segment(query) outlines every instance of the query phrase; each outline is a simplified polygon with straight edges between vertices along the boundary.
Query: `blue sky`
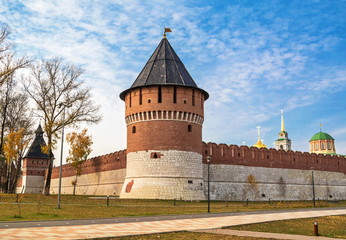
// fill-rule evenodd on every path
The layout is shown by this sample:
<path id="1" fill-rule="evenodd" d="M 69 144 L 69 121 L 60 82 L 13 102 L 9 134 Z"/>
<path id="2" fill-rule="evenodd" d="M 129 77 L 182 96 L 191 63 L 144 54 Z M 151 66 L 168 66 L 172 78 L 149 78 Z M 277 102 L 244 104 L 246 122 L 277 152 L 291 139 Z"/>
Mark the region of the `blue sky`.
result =
<path id="1" fill-rule="evenodd" d="M 168 34 L 168 39 L 199 87 L 209 92 L 210 96 L 205 105 L 205 120 L 202 140 L 209 142 L 253 145 L 257 139 L 257 124 L 262 127 L 262 137 L 267 146 L 272 147 L 280 128 L 280 108 L 285 111 L 286 128 L 292 141 L 293 150 L 308 151 L 308 142 L 312 135 L 319 131 L 319 125 L 323 124 L 322 130 L 331 134 L 336 140 L 337 153 L 346 154 L 346 25 L 346 0 L 302 1 L 291 0 L 283 1 L 217 1 L 177 0 L 173 1 L 113 0 L 92 1 L 88 0 L 32 0 L 28 1 L 12 0 L 1 0 L 0 5 L 0 22 L 8 24 L 12 30 L 11 38 L 16 44 L 16 50 L 19 55 L 27 55 L 35 59 L 59 56 L 68 62 L 81 66 L 86 70 L 83 79 L 92 90 L 94 101 L 101 106 L 103 121 L 96 126 L 87 126 L 94 139 L 92 156 L 105 154 L 126 148 L 126 134 L 124 118 L 124 103 L 117 97 L 122 90 L 129 88 L 162 38 L 163 27 L 170 27 L 173 32 Z"/>

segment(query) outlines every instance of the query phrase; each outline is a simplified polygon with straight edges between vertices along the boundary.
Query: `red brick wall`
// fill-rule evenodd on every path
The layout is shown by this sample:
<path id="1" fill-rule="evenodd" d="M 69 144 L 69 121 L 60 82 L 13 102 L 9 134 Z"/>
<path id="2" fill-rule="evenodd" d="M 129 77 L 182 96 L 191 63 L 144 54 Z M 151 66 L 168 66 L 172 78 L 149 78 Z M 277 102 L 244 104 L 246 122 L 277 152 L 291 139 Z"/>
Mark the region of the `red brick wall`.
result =
<path id="1" fill-rule="evenodd" d="M 91 173 L 108 171 L 113 170 L 122 169 L 126 168 L 126 150 L 122 150 L 116 152 L 105 155 L 95 157 L 87 160 L 82 166 L 82 174 L 87 174 Z M 62 172 L 62 176 L 65 177 L 73 176 L 75 175 L 75 171 L 73 167 L 69 164 L 65 164 L 67 165 L 63 165 Z M 58 178 L 59 176 L 59 167 L 54 167 L 52 171 L 52 178 Z"/>
<path id="2" fill-rule="evenodd" d="M 151 150 L 180 150 L 201 153 L 202 147 L 202 126 L 196 123 L 176 120 L 152 120 L 148 121 L 138 121 L 127 126 L 127 152 L 131 152 Z M 176 86 L 161 86 L 161 104 L 158 97 L 159 86 L 149 86 L 128 91 L 125 97 L 126 112 L 125 115 L 127 117 L 146 112 L 170 112 L 172 115 L 174 111 L 204 117 L 204 95 L 201 91 L 192 88 Z M 174 101 L 174 89 L 176 89 L 176 104 Z M 188 132 L 188 125 L 191 125 L 192 131 Z M 136 127 L 136 133 L 133 133 L 133 127 Z M 142 104 L 139 103 L 142 98 Z"/>
<path id="3" fill-rule="evenodd" d="M 24 175 L 37 176 L 44 176 L 46 168 L 47 169 L 48 169 L 49 161 L 48 159 L 30 158 L 24 158 L 23 161 L 23 177 Z"/>
<path id="4" fill-rule="evenodd" d="M 298 169 L 309 170 L 313 167 L 316 170 L 338 172 L 346 173 L 346 158 L 341 156 L 335 156 L 303 152 L 298 152 L 270 149 L 242 146 L 221 144 L 209 143 L 203 143 L 203 163 L 206 163 L 206 158 L 209 154 L 212 157 L 211 164 L 222 164 L 239 165 L 261 167 L 277 168 Z"/>

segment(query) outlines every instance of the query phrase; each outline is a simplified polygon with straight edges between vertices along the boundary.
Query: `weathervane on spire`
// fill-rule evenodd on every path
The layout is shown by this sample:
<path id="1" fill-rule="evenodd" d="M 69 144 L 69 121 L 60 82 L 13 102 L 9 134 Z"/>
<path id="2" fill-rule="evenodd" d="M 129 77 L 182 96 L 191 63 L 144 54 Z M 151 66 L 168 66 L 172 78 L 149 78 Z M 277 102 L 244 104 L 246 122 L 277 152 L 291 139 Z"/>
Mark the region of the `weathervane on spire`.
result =
<path id="1" fill-rule="evenodd" d="M 169 28 L 164 28 L 164 31 L 163 38 L 166 38 L 166 32 L 171 32 L 173 31 Z"/>

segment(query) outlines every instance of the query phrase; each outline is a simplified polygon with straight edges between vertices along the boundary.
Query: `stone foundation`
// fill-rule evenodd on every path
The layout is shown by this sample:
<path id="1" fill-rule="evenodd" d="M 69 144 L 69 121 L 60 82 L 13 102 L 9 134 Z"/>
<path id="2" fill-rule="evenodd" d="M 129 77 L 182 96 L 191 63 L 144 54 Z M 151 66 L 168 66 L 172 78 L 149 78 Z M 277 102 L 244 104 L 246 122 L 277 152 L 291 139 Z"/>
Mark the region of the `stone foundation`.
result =
<path id="1" fill-rule="evenodd" d="M 278 200 L 312 200 L 312 170 L 306 170 L 286 169 L 255 167 L 231 165 L 210 164 L 210 177 L 211 181 L 210 185 L 211 197 L 212 200 L 219 200 L 242 201 L 247 199 L 252 200 L 259 201 Z M 346 199 L 346 174 L 338 172 L 314 171 L 315 198 L 322 200 L 337 200 Z M 205 186 L 207 186 L 207 165 L 204 163 L 204 176 Z M 207 187 L 205 187 L 205 195 L 207 195 Z"/>
<path id="2" fill-rule="evenodd" d="M 198 153 L 174 150 L 168 151 L 160 151 L 153 150 L 149 151 L 144 151 L 128 153 L 127 156 L 127 168 L 125 182 L 120 195 L 121 198 L 165 199 L 198 200 L 206 199 L 203 192 L 202 160 L 202 156 Z"/>

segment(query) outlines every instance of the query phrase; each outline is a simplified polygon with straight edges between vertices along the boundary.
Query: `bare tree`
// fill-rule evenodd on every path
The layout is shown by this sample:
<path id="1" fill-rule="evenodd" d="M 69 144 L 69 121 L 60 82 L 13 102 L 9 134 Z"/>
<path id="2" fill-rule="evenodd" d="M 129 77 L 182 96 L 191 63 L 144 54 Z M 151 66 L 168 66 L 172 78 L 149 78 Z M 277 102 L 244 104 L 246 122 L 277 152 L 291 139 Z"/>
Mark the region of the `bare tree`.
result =
<path id="1" fill-rule="evenodd" d="M 46 182 L 44 192 L 45 195 L 49 195 L 53 162 L 53 155 L 52 151 L 56 146 L 56 141 L 58 137 L 58 132 L 63 126 L 74 125 L 81 122 L 97 123 L 102 119 L 98 113 L 99 107 L 93 104 L 89 88 L 83 87 L 83 82 L 78 79 L 84 71 L 73 65 L 63 63 L 61 59 L 56 58 L 49 60 L 43 60 L 39 63 L 31 65 L 31 73 L 24 83 L 24 88 L 30 97 L 36 104 L 39 115 L 44 121 L 44 128 L 47 138 L 47 147 L 43 150 L 49 155 L 50 160 Z M 68 108 L 64 106 L 69 106 Z"/>
<path id="2" fill-rule="evenodd" d="M 25 68 L 27 67 L 30 61 L 27 57 L 18 58 L 18 60 L 14 55 L 14 53 L 10 51 L 13 45 L 13 44 L 7 41 L 7 38 L 10 33 L 10 31 L 7 25 L 2 25 L 0 28 L 0 86 L 4 84 L 18 69 Z"/>
<path id="3" fill-rule="evenodd" d="M 6 184 L 6 182 L 9 182 L 7 171 L 12 167 L 7 163 L 10 161 L 6 161 L 4 153 L 4 137 L 11 132 L 15 132 L 20 130 L 21 128 L 25 130 L 21 134 L 23 135 L 23 139 L 29 138 L 32 133 L 30 130 L 32 125 L 32 115 L 30 114 L 30 110 L 27 96 L 18 90 L 16 86 L 16 82 L 13 77 L 13 75 L 11 75 L 6 82 L 0 89 L 0 157 L 0 192 L 12 192 L 13 188 L 12 185 Z M 17 176 L 20 172 L 21 162 L 25 149 L 25 146 L 22 151 L 18 151 L 18 158 L 15 165 L 17 173 L 15 177 L 11 176 L 12 182 L 17 182 Z M 7 188 L 11 185 L 11 189 Z"/>

